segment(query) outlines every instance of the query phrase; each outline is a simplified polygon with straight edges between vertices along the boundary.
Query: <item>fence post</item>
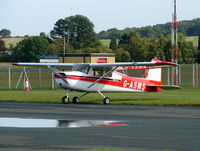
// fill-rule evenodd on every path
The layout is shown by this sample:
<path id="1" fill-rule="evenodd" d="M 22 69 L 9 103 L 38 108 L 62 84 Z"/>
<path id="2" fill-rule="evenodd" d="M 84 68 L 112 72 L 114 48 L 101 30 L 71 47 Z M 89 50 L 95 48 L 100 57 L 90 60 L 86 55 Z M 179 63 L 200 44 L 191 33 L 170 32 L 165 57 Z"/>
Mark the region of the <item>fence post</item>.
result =
<path id="1" fill-rule="evenodd" d="M 170 70 L 169 66 L 167 71 L 168 79 L 168 85 L 170 85 Z"/>
<path id="2" fill-rule="evenodd" d="M 198 63 L 196 62 L 195 66 L 196 64 L 196 88 L 198 88 Z"/>
<path id="3" fill-rule="evenodd" d="M 51 75 L 52 79 L 51 77 L 52 90 L 54 89 L 54 73 L 52 71 L 52 77 Z"/>
<path id="4" fill-rule="evenodd" d="M 8 70 L 8 88 L 11 89 L 11 67 L 9 65 Z"/>
<path id="5" fill-rule="evenodd" d="M 38 88 L 41 88 L 41 68 L 39 68 L 38 71 Z"/>
<path id="6" fill-rule="evenodd" d="M 193 64 L 193 87 L 195 87 L 195 64 Z"/>
<path id="7" fill-rule="evenodd" d="M 171 85 L 175 84 L 174 83 L 174 67 L 172 67 L 171 70 L 172 71 L 171 74 Z"/>
<path id="8" fill-rule="evenodd" d="M 179 64 L 179 87 L 181 84 L 181 66 Z"/>

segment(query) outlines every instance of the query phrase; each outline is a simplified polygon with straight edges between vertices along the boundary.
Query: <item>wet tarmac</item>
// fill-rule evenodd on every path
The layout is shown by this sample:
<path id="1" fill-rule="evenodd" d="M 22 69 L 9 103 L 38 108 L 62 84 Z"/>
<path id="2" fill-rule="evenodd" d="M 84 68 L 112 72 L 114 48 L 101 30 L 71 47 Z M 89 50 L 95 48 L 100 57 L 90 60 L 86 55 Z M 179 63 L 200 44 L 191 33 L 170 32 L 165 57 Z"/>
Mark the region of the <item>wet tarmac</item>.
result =
<path id="1" fill-rule="evenodd" d="M 46 150 L 50 151 L 61 150 L 77 150 L 100 149 L 118 149 L 130 151 L 161 151 L 165 150 L 170 151 L 200 151 L 200 146 L 199 142 L 200 138 L 200 108 L 196 107 L 168 107 L 146 106 L 111 105 L 78 105 L 70 104 L 66 105 L 60 104 L 19 103 L 0 103 L 0 150 L 7 151 L 13 150 L 18 151 L 26 150 L 31 151 L 37 150 L 42 151 Z"/>

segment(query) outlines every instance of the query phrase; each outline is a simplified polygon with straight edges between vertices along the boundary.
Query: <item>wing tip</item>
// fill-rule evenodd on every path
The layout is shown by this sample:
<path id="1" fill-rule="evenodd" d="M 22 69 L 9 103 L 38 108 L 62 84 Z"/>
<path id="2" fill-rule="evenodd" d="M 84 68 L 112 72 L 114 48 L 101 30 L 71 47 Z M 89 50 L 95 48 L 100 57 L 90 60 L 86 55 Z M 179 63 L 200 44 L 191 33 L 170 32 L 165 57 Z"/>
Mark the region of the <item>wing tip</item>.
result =
<path id="1" fill-rule="evenodd" d="M 14 65 L 16 66 L 20 64 L 16 62 L 11 64 Z"/>
<path id="2" fill-rule="evenodd" d="M 178 64 L 170 62 L 164 62 L 160 61 L 155 63 L 158 65 L 170 65 L 177 66 Z"/>

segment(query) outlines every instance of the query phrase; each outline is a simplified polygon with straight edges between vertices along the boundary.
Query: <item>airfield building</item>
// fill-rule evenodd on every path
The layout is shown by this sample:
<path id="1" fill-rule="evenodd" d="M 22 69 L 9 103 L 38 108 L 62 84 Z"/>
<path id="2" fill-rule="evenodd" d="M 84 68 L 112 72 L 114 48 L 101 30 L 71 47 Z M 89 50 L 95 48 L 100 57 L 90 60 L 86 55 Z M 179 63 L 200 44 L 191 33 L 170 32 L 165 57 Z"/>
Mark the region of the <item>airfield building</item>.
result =
<path id="1" fill-rule="evenodd" d="M 61 63 L 65 62 L 66 63 L 114 63 L 115 61 L 115 54 L 113 53 L 83 53 L 85 54 L 81 53 L 66 53 L 64 58 L 63 54 L 60 54 L 59 57 L 59 62 Z"/>

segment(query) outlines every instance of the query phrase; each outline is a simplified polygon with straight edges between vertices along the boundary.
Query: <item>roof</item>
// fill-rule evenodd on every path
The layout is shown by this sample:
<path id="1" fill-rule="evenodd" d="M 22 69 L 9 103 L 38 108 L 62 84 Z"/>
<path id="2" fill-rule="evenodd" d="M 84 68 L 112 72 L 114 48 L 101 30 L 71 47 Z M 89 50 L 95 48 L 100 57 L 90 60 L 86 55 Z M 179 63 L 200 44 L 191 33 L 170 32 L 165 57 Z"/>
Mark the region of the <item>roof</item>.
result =
<path id="1" fill-rule="evenodd" d="M 65 56 L 68 57 L 93 57 L 91 56 L 100 57 L 115 57 L 115 54 L 113 53 L 66 53 Z M 59 56 L 63 56 L 63 54 L 59 54 Z"/>

